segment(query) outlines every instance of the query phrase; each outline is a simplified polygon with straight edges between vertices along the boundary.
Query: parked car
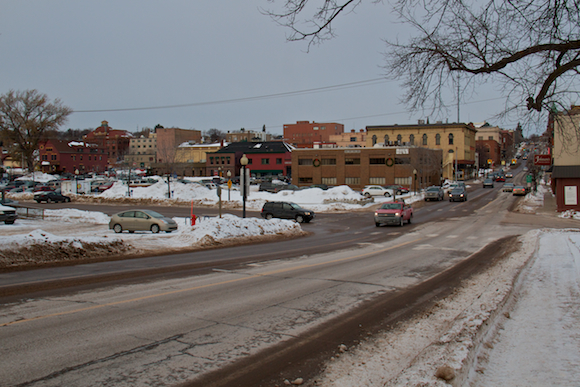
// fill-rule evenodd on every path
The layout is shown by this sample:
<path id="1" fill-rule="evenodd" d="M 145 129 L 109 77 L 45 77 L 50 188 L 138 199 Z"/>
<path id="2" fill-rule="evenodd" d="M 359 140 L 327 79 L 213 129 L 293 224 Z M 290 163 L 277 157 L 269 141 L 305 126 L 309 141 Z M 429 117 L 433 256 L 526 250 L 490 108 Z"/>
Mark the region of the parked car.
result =
<path id="1" fill-rule="evenodd" d="M 43 192 L 54 191 L 54 189 L 46 185 L 38 185 L 33 188 L 32 192 Z"/>
<path id="2" fill-rule="evenodd" d="M 14 224 L 14 223 L 17 218 L 16 210 L 15 208 L 3 205 L 0 205 L 0 222 L 2 221 L 6 224 Z"/>
<path id="3" fill-rule="evenodd" d="M 450 190 L 449 195 L 449 201 L 467 201 L 467 194 L 466 190 L 462 187 L 457 187 Z"/>
<path id="4" fill-rule="evenodd" d="M 523 186 L 514 186 L 512 193 L 513 196 L 525 196 L 527 193 L 527 191 L 525 187 Z"/>
<path id="5" fill-rule="evenodd" d="M 63 195 L 59 193 L 51 191 L 45 191 L 43 192 L 35 193 L 33 199 L 38 203 L 44 202 L 48 203 L 53 202 L 70 202 L 71 198 L 68 196 Z"/>
<path id="6" fill-rule="evenodd" d="M 319 188 L 323 190 L 328 190 L 329 186 L 325 184 L 316 184 L 312 185 L 308 188 Z"/>
<path id="7" fill-rule="evenodd" d="M 440 201 L 444 199 L 444 192 L 442 188 L 438 186 L 429 186 L 425 191 L 424 196 L 424 200 L 427 201 L 435 200 Z"/>
<path id="8" fill-rule="evenodd" d="M 277 188 L 281 186 L 280 185 L 269 182 L 261 182 L 259 186 L 259 191 L 263 191 L 268 192 L 275 193 Z"/>
<path id="9" fill-rule="evenodd" d="M 97 191 L 102 193 L 110 188 L 114 185 L 115 181 L 111 181 L 111 182 L 104 183 L 100 185 L 97 187 Z"/>
<path id="10" fill-rule="evenodd" d="M 302 189 L 302 188 L 295 185 L 289 184 L 287 185 L 281 185 L 275 188 L 274 191 L 274 192 L 287 191 L 297 191 Z"/>
<path id="11" fill-rule="evenodd" d="M 362 193 L 365 197 L 369 198 L 373 196 L 381 196 L 390 197 L 394 196 L 394 191 L 385 187 L 378 185 L 368 185 L 363 188 Z"/>
<path id="12" fill-rule="evenodd" d="M 140 209 L 121 212 L 113 215 L 109 223 L 109 229 L 115 230 L 115 233 L 120 233 L 125 230 L 129 231 L 131 233 L 138 231 L 150 231 L 153 233 L 158 233 L 162 231 L 169 233 L 178 229 L 177 223 L 172 219 L 152 210 L 142 210 Z"/>
<path id="13" fill-rule="evenodd" d="M 393 202 L 388 202 L 383 204 L 375 211 L 374 218 L 376 228 L 384 224 L 391 225 L 397 225 L 402 226 L 406 220 L 410 224 L 413 216 L 413 210 L 411 206 L 406 204 L 402 201 L 397 201 Z"/>
<path id="14" fill-rule="evenodd" d="M 514 184 L 512 183 L 505 183 L 502 188 L 502 191 L 505 192 L 513 192 Z"/>
<path id="15" fill-rule="evenodd" d="M 483 182 L 483 188 L 488 188 L 486 187 L 494 188 L 494 181 L 490 178 L 486 178 Z"/>
<path id="16" fill-rule="evenodd" d="M 293 219 L 300 223 L 308 223 L 315 217 L 315 213 L 310 210 L 301 208 L 299 205 L 291 202 L 273 202 L 266 202 L 261 211 L 262 218 L 267 219 L 277 218 L 286 219 Z"/>
<path id="17" fill-rule="evenodd" d="M 0 205 L 9 206 L 16 206 L 20 203 L 19 202 L 8 198 L 1 199 L 0 197 Z"/>

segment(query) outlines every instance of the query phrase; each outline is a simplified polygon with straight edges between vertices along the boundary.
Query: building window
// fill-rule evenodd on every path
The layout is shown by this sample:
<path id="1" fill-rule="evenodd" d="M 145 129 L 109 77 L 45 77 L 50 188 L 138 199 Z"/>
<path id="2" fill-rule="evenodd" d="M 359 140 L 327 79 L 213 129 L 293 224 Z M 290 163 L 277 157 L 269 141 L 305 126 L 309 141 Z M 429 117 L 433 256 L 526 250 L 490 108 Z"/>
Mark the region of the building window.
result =
<path id="1" fill-rule="evenodd" d="M 282 163 L 282 159 L 280 158 L 276 158 L 276 163 L 277 165 L 281 165 Z"/>
<path id="2" fill-rule="evenodd" d="M 51 155 L 51 160 L 57 160 L 57 155 Z"/>
<path id="3" fill-rule="evenodd" d="M 43 156 L 42 154 L 42 160 L 48 160 L 48 155 L 44 154 Z"/>
<path id="4" fill-rule="evenodd" d="M 478 136 L 478 140 L 483 141 L 483 136 Z"/>
<path id="5" fill-rule="evenodd" d="M 453 135 L 454 134 L 450 133 L 448 139 L 449 137 L 449 145 L 453 145 Z"/>
<path id="6" fill-rule="evenodd" d="M 360 165 L 360 158 L 345 158 L 345 165 Z"/>
<path id="7" fill-rule="evenodd" d="M 311 166 L 313 162 L 313 160 L 311 159 L 298 159 L 298 165 L 307 165 Z"/>
<path id="8" fill-rule="evenodd" d="M 313 178 L 311 177 L 300 177 L 299 179 L 299 183 L 301 183 L 312 184 L 313 180 Z"/>
<path id="9" fill-rule="evenodd" d="M 402 140 L 402 136 L 400 135 L 401 134 L 397 135 L 397 145 L 401 145 Z"/>
<path id="10" fill-rule="evenodd" d="M 384 144 L 385 146 L 389 145 L 389 137 L 390 136 L 386 135 L 384 137 Z"/>
<path id="11" fill-rule="evenodd" d="M 394 182 L 396 184 L 410 187 L 412 182 L 412 177 L 395 177 Z"/>
<path id="12" fill-rule="evenodd" d="M 395 160 L 395 164 L 400 164 L 398 165 L 406 164 L 410 164 L 410 158 L 406 157 L 404 158 L 400 157 L 396 157 Z"/>
<path id="13" fill-rule="evenodd" d="M 422 139 L 422 144 L 423 146 L 427 146 L 428 142 L 428 138 L 427 134 L 423 134 Z"/>
<path id="14" fill-rule="evenodd" d="M 350 137 L 350 142 L 356 142 L 357 141 L 357 137 Z"/>
<path id="15" fill-rule="evenodd" d="M 377 137 L 378 136 L 374 135 L 372 137 L 372 145 L 374 146 L 377 142 Z"/>
<path id="16" fill-rule="evenodd" d="M 269 165 L 270 163 L 270 159 L 266 158 L 262 158 L 261 160 L 261 164 L 264 165 Z"/>
<path id="17" fill-rule="evenodd" d="M 415 139 L 413 134 L 412 133 L 409 137 L 409 141 L 410 145 L 414 145 L 414 139 Z"/>
<path id="18" fill-rule="evenodd" d="M 384 158 L 369 158 L 369 164 L 374 165 L 383 165 L 386 163 L 386 159 Z"/>
<path id="19" fill-rule="evenodd" d="M 337 185 L 337 178 L 335 177 L 322 177 L 321 179 L 321 183 L 330 186 Z"/>
<path id="20" fill-rule="evenodd" d="M 494 140 L 493 136 L 489 136 L 488 139 L 490 140 Z"/>
<path id="21" fill-rule="evenodd" d="M 252 165 L 253 163 L 253 161 L 250 157 L 248 160 L 248 165 Z"/>
<path id="22" fill-rule="evenodd" d="M 213 164 L 214 158 L 212 157 L 210 157 L 210 164 Z"/>
<path id="23" fill-rule="evenodd" d="M 369 180 L 369 184 L 379 185 L 383 185 L 387 182 L 386 181 L 385 177 L 370 177 Z"/>
<path id="24" fill-rule="evenodd" d="M 436 140 L 436 145 L 441 145 L 441 137 L 439 133 L 437 133 L 435 138 Z"/>
<path id="25" fill-rule="evenodd" d="M 321 159 L 321 165 L 336 165 L 336 159 L 334 158 L 330 159 L 328 158 L 325 158 Z"/>
<path id="26" fill-rule="evenodd" d="M 360 177 L 346 177 L 345 179 L 345 183 L 348 185 L 360 185 Z"/>

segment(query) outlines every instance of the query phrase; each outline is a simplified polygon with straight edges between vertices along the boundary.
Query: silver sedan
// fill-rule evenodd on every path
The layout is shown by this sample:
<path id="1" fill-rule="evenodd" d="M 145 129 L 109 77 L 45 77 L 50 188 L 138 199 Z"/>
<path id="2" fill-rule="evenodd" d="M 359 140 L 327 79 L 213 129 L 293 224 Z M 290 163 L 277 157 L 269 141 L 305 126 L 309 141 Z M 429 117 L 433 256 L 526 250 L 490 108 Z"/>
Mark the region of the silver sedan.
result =
<path id="1" fill-rule="evenodd" d="M 148 210 L 129 210 L 113 215 L 109 223 L 109 229 L 113 229 L 116 233 L 120 233 L 125 230 L 129 231 L 131 233 L 137 231 L 150 231 L 154 233 L 159 233 L 160 231 L 164 231 L 168 233 L 178 229 L 177 223 L 174 220 L 154 211 Z"/>

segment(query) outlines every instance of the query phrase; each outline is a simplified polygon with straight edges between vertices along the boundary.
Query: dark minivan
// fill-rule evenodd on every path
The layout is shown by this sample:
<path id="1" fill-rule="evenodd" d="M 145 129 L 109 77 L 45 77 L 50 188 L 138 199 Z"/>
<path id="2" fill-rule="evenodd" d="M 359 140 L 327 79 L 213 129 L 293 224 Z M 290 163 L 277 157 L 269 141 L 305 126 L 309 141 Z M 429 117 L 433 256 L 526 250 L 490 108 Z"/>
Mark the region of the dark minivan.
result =
<path id="1" fill-rule="evenodd" d="M 266 219 L 278 218 L 285 219 L 294 219 L 300 223 L 307 223 L 314 219 L 315 215 L 313 211 L 301 208 L 299 205 L 291 202 L 266 202 L 263 207 L 261 212 L 261 216 Z"/>

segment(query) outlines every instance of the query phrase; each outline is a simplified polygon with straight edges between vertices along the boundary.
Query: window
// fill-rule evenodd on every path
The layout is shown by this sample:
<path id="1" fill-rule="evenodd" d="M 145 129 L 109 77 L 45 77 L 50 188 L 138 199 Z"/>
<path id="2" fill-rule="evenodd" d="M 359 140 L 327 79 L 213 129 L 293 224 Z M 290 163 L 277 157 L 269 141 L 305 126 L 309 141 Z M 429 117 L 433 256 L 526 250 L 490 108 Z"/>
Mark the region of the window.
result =
<path id="1" fill-rule="evenodd" d="M 210 157 L 210 164 L 213 164 L 214 162 L 214 158 L 212 157 Z"/>
<path id="2" fill-rule="evenodd" d="M 345 158 L 345 165 L 360 165 L 360 158 Z"/>
<path id="3" fill-rule="evenodd" d="M 262 158 L 261 160 L 261 164 L 264 165 L 269 165 L 270 163 L 270 159 L 266 158 Z"/>
<path id="4" fill-rule="evenodd" d="M 488 139 L 489 140 L 494 140 L 493 136 L 489 136 Z"/>
<path id="5" fill-rule="evenodd" d="M 390 136 L 386 135 L 384 137 L 384 145 L 389 145 L 389 137 Z"/>
<path id="6" fill-rule="evenodd" d="M 313 182 L 313 178 L 311 177 L 300 177 L 299 179 L 299 183 L 304 183 L 311 184 Z"/>
<path id="7" fill-rule="evenodd" d="M 436 145 L 441 145 L 441 137 L 439 133 L 437 133 L 435 138 L 436 140 Z"/>
<path id="8" fill-rule="evenodd" d="M 248 165 L 252 165 L 253 163 L 253 161 L 250 157 L 248 160 Z"/>
<path id="9" fill-rule="evenodd" d="M 396 184 L 410 187 L 412 182 L 412 177 L 395 177 L 394 182 Z"/>
<path id="10" fill-rule="evenodd" d="M 369 180 L 369 184 L 379 185 L 383 185 L 387 182 L 386 181 L 385 177 L 370 177 Z"/>
<path id="11" fill-rule="evenodd" d="M 57 160 L 57 155 L 51 155 L 51 160 Z"/>
<path id="12" fill-rule="evenodd" d="M 280 158 L 276 158 L 276 163 L 277 165 L 281 165 L 282 163 L 282 159 Z"/>
<path id="13" fill-rule="evenodd" d="M 414 141 L 415 139 L 413 134 L 412 133 L 409 137 L 409 143 L 412 145 L 414 145 Z"/>
<path id="14" fill-rule="evenodd" d="M 350 137 L 350 142 L 356 142 L 357 141 L 357 137 Z"/>
<path id="15" fill-rule="evenodd" d="M 449 145 L 453 145 L 453 135 L 451 132 L 449 135 Z"/>
<path id="16" fill-rule="evenodd" d="M 48 155 L 44 154 L 43 156 L 42 154 L 42 160 L 48 160 Z"/>
<path id="17" fill-rule="evenodd" d="M 423 134 L 422 139 L 422 144 L 423 146 L 427 146 L 428 142 L 428 138 L 427 134 Z"/>
<path id="18" fill-rule="evenodd" d="M 334 158 L 330 159 L 328 158 L 325 158 L 321 159 L 321 165 L 336 165 L 336 159 Z"/>
<path id="19" fill-rule="evenodd" d="M 321 183 L 330 186 L 335 185 L 337 184 L 337 180 L 336 177 L 322 177 L 321 179 Z"/>
<path id="20" fill-rule="evenodd" d="M 348 185 L 360 185 L 360 178 L 358 177 L 346 177 L 345 179 L 345 183 Z"/>
<path id="21" fill-rule="evenodd" d="M 312 165 L 313 161 L 312 159 L 298 159 L 298 165 Z"/>
<path id="22" fill-rule="evenodd" d="M 395 157 L 395 164 L 400 164 L 398 165 L 406 164 L 410 164 L 410 158 L 406 157 L 407 158 L 401 158 L 397 157 L 396 159 Z"/>
<path id="23" fill-rule="evenodd" d="M 383 165 L 386 163 L 386 159 L 384 158 L 369 158 L 369 164 L 374 165 Z"/>
<path id="24" fill-rule="evenodd" d="M 482 141 L 483 140 L 483 136 L 478 136 L 478 140 Z"/>
<path id="25" fill-rule="evenodd" d="M 377 137 L 378 136 L 374 135 L 372 137 L 372 145 L 374 146 L 377 142 Z"/>

